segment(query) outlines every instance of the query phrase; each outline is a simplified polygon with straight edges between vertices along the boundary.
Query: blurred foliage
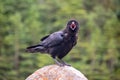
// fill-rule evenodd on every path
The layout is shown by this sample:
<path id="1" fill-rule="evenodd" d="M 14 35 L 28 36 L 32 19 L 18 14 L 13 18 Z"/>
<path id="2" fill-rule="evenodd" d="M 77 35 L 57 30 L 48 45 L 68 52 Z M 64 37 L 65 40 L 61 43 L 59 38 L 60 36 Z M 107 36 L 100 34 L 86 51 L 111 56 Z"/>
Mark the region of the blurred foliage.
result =
<path id="1" fill-rule="evenodd" d="M 87 76 L 89 80 L 120 80 L 120 41 L 120 1 L 118 0 L 71 0 L 67 1 L 63 0 L 12 0 L 0 0 L 0 80 L 23 80 L 29 75 L 39 68 L 44 66 L 46 65 L 53 64 L 53 60 L 51 59 L 49 55 L 35 54 L 26 53 L 25 50 L 26 47 L 35 44 L 39 43 L 40 39 L 41 38 L 46 35 L 53 32 L 64 28 L 68 20 L 73 18 L 79 21 L 80 25 L 79 37 L 77 45 L 72 50 L 68 55 L 64 58 L 66 62 L 70 63 L 72 66 L 76 68 L 82 72 Z"/>

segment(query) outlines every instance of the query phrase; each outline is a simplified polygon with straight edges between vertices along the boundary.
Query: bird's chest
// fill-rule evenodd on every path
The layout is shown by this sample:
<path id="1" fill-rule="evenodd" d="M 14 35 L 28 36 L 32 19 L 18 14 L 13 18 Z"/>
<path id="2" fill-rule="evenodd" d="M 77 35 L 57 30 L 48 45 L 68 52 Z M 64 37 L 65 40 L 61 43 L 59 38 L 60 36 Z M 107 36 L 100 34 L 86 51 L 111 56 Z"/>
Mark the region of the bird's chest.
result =
<path id="1" fill-rule="evenodd" d="M 67 45 L 74 45 L 74 44 L 76 41 L 76 37 L 74 36 L 68 36 L 64 38 L 64 43 Z"/>
<path id="2" fill-rule="evenodd" d="M 66 37 L 63 42 L 62 46 L 64 47 L 65 51 L 67 51 L 71 50 L 74 45 L 75 41 L 76 43 L 75 37 Z"/>
<path id="3" fill-rule="evenodd" d="M 61 58 L 67 54 L 69 53 L 69 52 L 72 48 L 74 46 L 75 40 L 73 37 L 68 37 L 70 38 L 65 39 L 63 43 L 61 45 L 58 50 L 59 50 L 58 55 L 59 58 Z"/>

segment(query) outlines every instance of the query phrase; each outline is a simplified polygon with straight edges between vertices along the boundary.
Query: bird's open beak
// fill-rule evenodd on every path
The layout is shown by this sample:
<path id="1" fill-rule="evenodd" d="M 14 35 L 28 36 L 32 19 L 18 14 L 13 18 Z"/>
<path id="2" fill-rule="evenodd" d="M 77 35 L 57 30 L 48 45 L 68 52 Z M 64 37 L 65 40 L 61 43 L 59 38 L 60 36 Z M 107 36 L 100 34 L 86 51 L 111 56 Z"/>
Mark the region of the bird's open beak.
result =
<path id="1" fill-rule="evenodd" d="M 75 30 L 76 26 L 75 22 L 72 22 L 72 24 L 70 26 L 71 29 L 74 30 Z"/>

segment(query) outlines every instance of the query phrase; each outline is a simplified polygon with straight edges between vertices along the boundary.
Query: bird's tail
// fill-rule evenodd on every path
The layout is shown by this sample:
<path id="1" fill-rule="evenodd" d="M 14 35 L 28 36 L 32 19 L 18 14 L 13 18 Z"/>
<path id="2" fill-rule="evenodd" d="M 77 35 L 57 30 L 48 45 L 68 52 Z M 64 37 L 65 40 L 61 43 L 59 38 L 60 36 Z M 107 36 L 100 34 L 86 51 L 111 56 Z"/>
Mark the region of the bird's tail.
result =
<path id="1" fill-rule="evenodd" d="M 31 46 L 26 48 L 26 52 L 36 53 L 37 52 L 41 52 L 41 53 L 45 52 L 45 48 L 41 45 L 33 45 L 35 46 Z"/>

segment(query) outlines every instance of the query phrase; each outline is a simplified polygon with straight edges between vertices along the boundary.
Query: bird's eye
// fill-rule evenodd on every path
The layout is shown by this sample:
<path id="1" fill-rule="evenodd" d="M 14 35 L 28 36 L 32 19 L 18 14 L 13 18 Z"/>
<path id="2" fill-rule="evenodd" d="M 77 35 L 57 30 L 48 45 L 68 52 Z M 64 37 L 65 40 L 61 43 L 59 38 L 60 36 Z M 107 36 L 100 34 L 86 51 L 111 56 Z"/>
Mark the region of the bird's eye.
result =
<path id="1" fill-rule="evenodd" d="M 62 37 L 65 35 L 61 34 Z"/>

